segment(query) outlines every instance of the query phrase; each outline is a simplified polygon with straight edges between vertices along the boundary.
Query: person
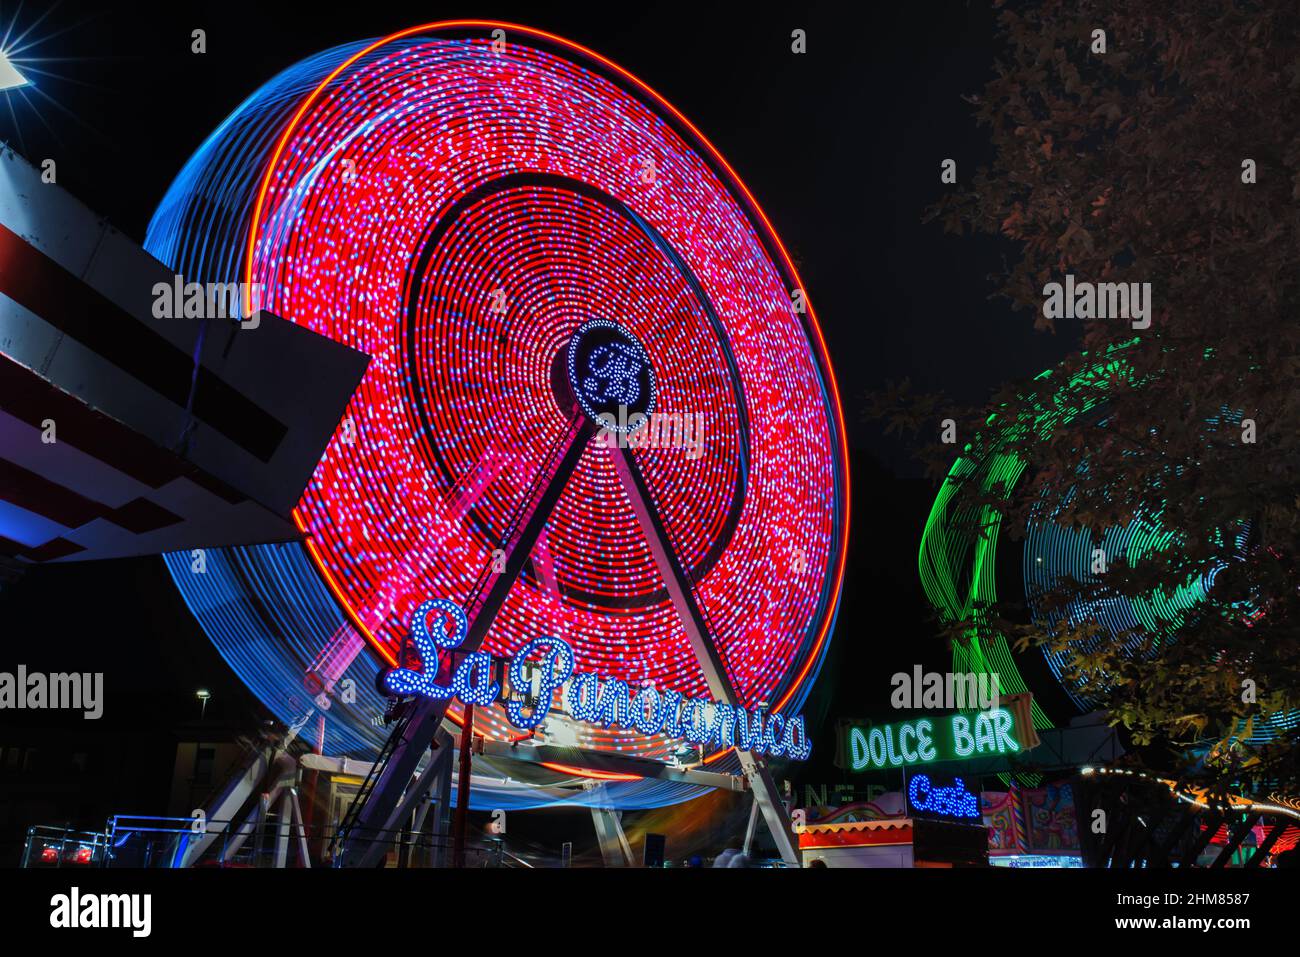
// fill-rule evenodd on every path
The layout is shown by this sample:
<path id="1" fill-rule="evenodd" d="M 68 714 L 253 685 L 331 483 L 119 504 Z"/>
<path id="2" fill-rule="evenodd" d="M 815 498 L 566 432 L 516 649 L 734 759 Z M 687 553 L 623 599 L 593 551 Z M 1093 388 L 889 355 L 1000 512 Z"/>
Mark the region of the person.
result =
<path id="1" fill-rule="evenodd" d="M 820 858 L 815 858 L 807 865 L 808 869 L 829 869 L 824 859 Z"/>
<path id="2" fill-rule="evenodd" d="M 692 855 L 688 860 L 686 866 L 689 868 L 702 868 L 703 864 L 702 859 L 699 855 Z"/>

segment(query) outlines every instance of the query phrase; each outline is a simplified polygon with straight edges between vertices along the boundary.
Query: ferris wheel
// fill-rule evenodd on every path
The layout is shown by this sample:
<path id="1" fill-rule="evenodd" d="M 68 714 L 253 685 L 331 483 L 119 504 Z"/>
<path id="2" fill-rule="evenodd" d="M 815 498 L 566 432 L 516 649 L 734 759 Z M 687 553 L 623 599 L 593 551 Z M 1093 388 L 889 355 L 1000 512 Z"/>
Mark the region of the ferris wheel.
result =
<path id="1" fill-rule="evenodd" d="M 397 666 L 416 609 L 433 597 L 457 603 L 467 615 L 463 649 L 506 658 L 539 633 L 566 641 L 580 669 L 753 708 L 798 708 L 820 668 L 836 611 L 844 563 L 848 513 L 847 454 L 840 402 L 820 331 L 789 255 L 735 171 L 684 116 L 634 76 L 595 53 L 544 32 L 510 24 L 456 20 L 328 50 L 284 72 L 246 100 L 191 159 L 156 213 L 145 247 L 190 278 L 246 281 L 269 311 L 371 356 L 367 371 L 293 515 L 303 544 L 226 550 L 227 578 L 197 582 L 172 563 L 173 575 L 214 642 L 272 710 L 285 713 L 285 672 L 306 667 L 320 695 L 359 660 L 378 670 Z M 624 727 L 556 722 L 548 733 L 575 749 L 670 761 L 680 743 Z M 388 772 L 401 790 L 441 720 L 462 721 L 458 704 L 428 703 L 424 736 L 409 734 Z M 473 728 L 493 741 L 519 740 L 501 705 L 477 709 Z M 700 757 L 709 768 L 759 774 L 753 755 L 719 747 Z M 326 592 L 343 619 L 301 614 L 304 597 Z M 339 748 L 367 736 L 342 728 Z"/>

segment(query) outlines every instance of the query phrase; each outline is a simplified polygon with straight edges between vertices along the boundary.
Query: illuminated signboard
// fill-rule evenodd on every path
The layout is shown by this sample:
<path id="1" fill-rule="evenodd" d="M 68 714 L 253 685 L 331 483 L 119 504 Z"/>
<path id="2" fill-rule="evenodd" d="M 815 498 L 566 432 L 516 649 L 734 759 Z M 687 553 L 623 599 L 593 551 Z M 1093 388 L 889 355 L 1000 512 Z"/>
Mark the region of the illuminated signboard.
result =
<path id="1" fill-rule="evenodd" d="M 850 769 L 856 771 L 876 770 L 926 764 L 935 762 L 1020 753 L 1022 749 L 1012 713 L 1008 709 L 997 708 L 975 713 L 921 718 L 912 721 L 867 727 L 853 726 L 849 728 L 846 743 Z"/>
<path id="2" fill-rule="evenodd" d="M 950 786 L 942 786 L 932 781 L 926 773 L 913 775 L 908 786 L 908 801 L 913 815 L 968 820 L 981 820 L 979 797 L 967 789 L 961 778 L 955 778 Z"/>
<path id="3" fill-rule="evenodd" d="M 761 709 L 748 709 L 703 698 L 686 698 L 679 692 L 646 686 L 632 692 L 626 681 L 575 670 L 575 655 L 569 643 L 551 636 L 540 636 L 525 643 L 510 660 L 507 672 L 511 690 L 519 692 L 505 700 L 509 721 L 522 729 L 536 729 L 551 709 L 556 691 L 561 690 L 565 708 L 572 718 L 607 728 L 614 724 L 647 735 L 661 735 L 694 743 L 804 761 L 812 750 L 802 714 L 791 718 Z M 466 654 L 452 672 L 450 685 L 439 684 L 440 651 L 458 648 L 467 633 L 467 616 L 457 604 L 444 599 L 430 599 L 418 607 L 412 618 L 410 636 L 424 670 L 401 667 L 384 672 L 381 685 L 390 693 L 491 706 L 504 690 L 492 677 L 491 655 L 481 651 Z M 440 626 L 430 630 L 427 620 L 436 613 Z M 452 625 L 450 635 L 443 625 L 444 619 Z"/>

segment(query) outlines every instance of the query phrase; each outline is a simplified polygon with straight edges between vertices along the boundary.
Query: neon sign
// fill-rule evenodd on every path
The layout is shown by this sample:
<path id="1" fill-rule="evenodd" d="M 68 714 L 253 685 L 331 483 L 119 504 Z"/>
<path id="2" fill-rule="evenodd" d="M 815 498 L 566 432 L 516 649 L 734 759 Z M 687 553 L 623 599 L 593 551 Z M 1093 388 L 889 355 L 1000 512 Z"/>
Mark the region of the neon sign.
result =
<path id="1" fill-rule="evenodd" d="M 791 717 L 700 698 L 685 698 L 680 692 L 645 686 L 632 691 L 626 681 L 575 670 L 576 659 L 572 647 L 560 638 L 541 636 L 526 642 L 510 660 L 507 672 L 511 692 L 505 703 L 507 717 L 516 726 L 529 731 L 541 724 L 553 706 L 556 692 L 561 692 L 564 708 L 572 718 L 606 728 L 615 725 L 647 735 L 663 735 L 700 745 L 729 748 L 804 761 L 812 750 L 802 715 Z M 491 656 L 481 651 L 467 654 L 453 670 L 450 685 L 439 684 L 441 653 L 460 646 L 468 630 L 464 611 L 452 601 L 431 598 L 420 605 L 412 616 L 410 636 L 424 670 L 399 667 L 383 672 L 382 686 L 390 694 L 491 705 L 501 696 L 502 686 L 492 680 Z M 437 627 L 429 629 L 429 617 L 439 615 Z"/>
<path id="2" fill-rule="evenodd" d="M 955 778 L 953 785 L 946 787 L 936 786 L 927 774 L 917 774 L 911 778 L 908 789 L 908 801 L 913 811 L 929 816 L 968 819 L 981 819 L 981 814 L 978 797 L 967 790 L 961 778 Z"/>
<path id="3" fill-rule="evenodd" d="M 884 769 L 985 756 L 1016 754 L 1022 749 L 1014 733 L 1014 716 L 1007 709 L 997 708 L 971 715 L 958 714 L 866 728 L 854 726 L 849 729 L 847 742 L 851 769 L 855 771 Z"/>
<path id="4" fill-rule="evenodd" d="M 653 367 L 640 342 L 629 332 L 617 324 L 604 319 L 592 319 L 582 324 L 571 338 L 567 352 L 569 383 L 582 409 L 590 418 L 600 420 L 621 435 L 632 432 L 654 411 L 656 399 Z M 622 421 L 614 425 L 614 418 L 621 408 Z"/>

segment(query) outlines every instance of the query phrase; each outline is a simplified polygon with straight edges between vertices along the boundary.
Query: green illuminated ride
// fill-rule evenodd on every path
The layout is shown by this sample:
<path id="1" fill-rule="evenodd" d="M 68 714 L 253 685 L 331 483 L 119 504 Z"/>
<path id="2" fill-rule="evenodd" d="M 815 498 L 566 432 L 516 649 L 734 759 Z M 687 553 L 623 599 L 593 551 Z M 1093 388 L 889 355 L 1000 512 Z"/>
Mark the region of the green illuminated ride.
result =
<path id="1" fill-rule="evenodd" d="M 991 415 L 985 433 L 967 445 L 951 467 L 935 499 L 921 537 L 917 564 L 925 593 L 944 621 L 961 626 L 962 640 L 953 642 L 953 672 L 994 676 L 1002 696 L 1030 691 L 1005 636 L 993 626 L 989 610 L 997 604 L 996 557 L 1005 512 L 998 505 L 1007 501 L 1028 467 L 1014 447 L 1029 434 L 1045 441 L 1061 427 L 1086 414 L 1102 419 L 1108 384 L 1128 375 L 1122 345 L 1111 348 L 1104 358 L 1054 388 L 1052 369 L 1039 374 L 1029 397 L 1034 415 L 1003 423 Z M 1177 535 L 1161 526 L 1159 513 L 1141 515 L 1123 526 L 1107 529 L 1097 544 L 1088 530 L 1061 528 L 1045 508 L 1042 519 L 1028 523 L 1023 559 L 1024 595 L 1034 622 L 1050 624 L 1060 617 L 1096 619 L 1111 635 L 1156 634 L 1158 645 L 1172 639 L 1187 617 L 1202 603 L 1220 567 L 1170 590 L 1074 607 L 1065 615 L 1044 613 L 1037 600 L 1058 579 L 1068 575 L 1080 582 L 1094 577 L 1088 562 L 1096 544 L 1106 556 L 1125 555 L 1130 563 L 1177 545 Z M 1066 654 L 1055 649 L 1043 649 L 1048 665 L 1081 711 L 1096 707 L 1096 702 L 1065 682 Z M 1291 712 L 1256 722 L 1251 740 L 1265 740 L 1300 721 L 1300 713 Z M 1032 707 L 1032 724 L 1041 731 L 1055 726 L 1036 699 Z M 1249 530 L 1238 529 L 1229 533 L 1242 550 Z M 1037 775 L 1019 775 L 1025 784 L 1035 784 Z M 1135 650 L 1142 642 L 1130 637 L 1128 646 Z"/>

